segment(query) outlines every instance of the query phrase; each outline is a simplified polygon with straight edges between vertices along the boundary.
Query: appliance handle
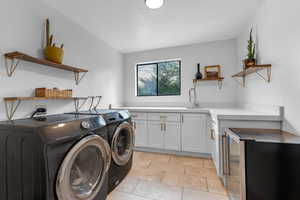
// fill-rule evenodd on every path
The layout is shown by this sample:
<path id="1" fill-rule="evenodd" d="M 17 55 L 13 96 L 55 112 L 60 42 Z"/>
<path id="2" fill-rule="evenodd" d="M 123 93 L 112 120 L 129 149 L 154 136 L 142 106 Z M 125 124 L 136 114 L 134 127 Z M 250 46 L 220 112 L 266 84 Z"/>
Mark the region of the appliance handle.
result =
<path id="1" fill-rule="evenodd" d="M 227 148 L 227 143 L 226 141 L 227 137 L 226 135 L 222 135 L 222 161 L 223 175 L 229 175 L 228 172 L 228 163 L 227 165 L 228 161 Z"/>
<path id="2" fill-rule="evenodd" d="M 226 167 L 227 175 L 231 175 L 230 162 L 230 146 L 228 145 L 230 145 L 226 136 L 226 141 L 225 145 L 226 143 L 225 149 L 226 147 L 226 158 L 227 162 L 226 163 Z"/>

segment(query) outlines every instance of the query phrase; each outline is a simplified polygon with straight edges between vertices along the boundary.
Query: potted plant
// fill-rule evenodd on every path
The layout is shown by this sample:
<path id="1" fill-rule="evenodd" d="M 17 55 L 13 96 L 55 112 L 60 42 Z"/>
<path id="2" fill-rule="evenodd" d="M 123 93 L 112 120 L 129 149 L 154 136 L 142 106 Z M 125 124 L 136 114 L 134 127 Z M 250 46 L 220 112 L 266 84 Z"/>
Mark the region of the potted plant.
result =
<path id="1" fill-rule="evenodd" d="M 251 29 L 250 33 L 250 37 L 248 41 L 248 45 L 247 50 L 248 50 L 247 59 L 244 60 L 245 68 L 248 68 L 255 65 L 256 63 L 256 58 L 255 60 L 256 54 L 255 56 L 256 52 L 256 45 L 254 43 L 252 35 L 253 29 Z"/>
<path id="2" fill-rule="evenodd" d="M 46 21 L 46 46 L 44 49 L 44 55 L 47 60 L 57 63 L 61 64 L 63 60 L 64 55 L 64 51 L 63 49 L 64 45 L 63 44 L 59 47 L 58 48 L 54 42 L 53 43 L 54 39 L 53 35 L 50 36 L 50 23 L 48 18 Z"/>

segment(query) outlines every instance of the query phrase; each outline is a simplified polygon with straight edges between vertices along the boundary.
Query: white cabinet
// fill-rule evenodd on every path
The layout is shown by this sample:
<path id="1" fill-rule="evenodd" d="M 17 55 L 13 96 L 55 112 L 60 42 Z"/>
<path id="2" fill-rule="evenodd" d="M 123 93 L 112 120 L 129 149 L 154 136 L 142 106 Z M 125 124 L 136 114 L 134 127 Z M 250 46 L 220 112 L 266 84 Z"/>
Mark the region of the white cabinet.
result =
<path id="1" fill-rule="evenodd" d="M 182 134 L 181 132 L 182 138 L 182 150 L 188 152 L 204 153 L 208 153 L 207 146 L 207 119 L 206 115 L 202 114 L 182 114 Z"/>
<path id="2" fill-rule="evenodd" d="M 133 120 L 133 125 L 135 132 L 135 146 L 138 147 L 147 147 L 148 145 L 148 140 L 147 125 L 147 121 L 143 120 Z"/>
<path id="3" fill-rule="evenodd" d="M 181 128 L 180 123 L 176 122 L 166 122 L 164 125 L 164 146 L 166 150 L 170 150 L 179 151 L 181 150 L 181 140 L 180 142 L 181 136 Z"/>
<path id="4" fill-rule="evenodd" d="M 148 145 L 148 136 L 147 119 L 147 114 L 145 113 L 131 113 L 132 118 L 133 126 L 135 133 L 135 146 L 138 147 L 147 147 Z"/>
<path id="5" fill-rule="evenodd" d="M 148 146 L 152 148 L 163 149 L 164 149 L 164 137 L 163 124 L 161 122 L 157 121 L 148 121 L 148 125 L 149 141 Z"/>
<path id="6" fill-rule="evenodd" d="M 149 113 L 148 121 L 149 143 L 149 147 L 156 148 L 163 150 L 169 150 L 180 151 L 181 149 L 181 133 L 180 114 L 176 113 Z"/>
<path id="7" fill-rule="evenodd" d="M 156 149 L 159 150 L 165 150 L 181 152 L 181 151 L 197 153 L 211 153 L 209 146 L 214 146 L 207 144 L 210 137 L 207 124 L 207 114 L 177 113 L 151 113 L 133 112 L 132 117 L 133 124 L 135 131 L 135 147 Z"/>

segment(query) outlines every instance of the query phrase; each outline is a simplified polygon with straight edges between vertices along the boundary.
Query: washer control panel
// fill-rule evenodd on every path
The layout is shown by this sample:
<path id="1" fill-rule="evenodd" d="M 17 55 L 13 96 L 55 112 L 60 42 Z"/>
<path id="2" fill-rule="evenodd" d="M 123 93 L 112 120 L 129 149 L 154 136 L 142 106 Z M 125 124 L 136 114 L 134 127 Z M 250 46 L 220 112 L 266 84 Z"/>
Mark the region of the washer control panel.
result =
<path id="1" fill-rule="evenodd" d="M 89 121 L 82 121 L 81 123 L 81 127 L 85 129 L 90 129 L 91 127 L 91 123 L 90 125 Z"/>

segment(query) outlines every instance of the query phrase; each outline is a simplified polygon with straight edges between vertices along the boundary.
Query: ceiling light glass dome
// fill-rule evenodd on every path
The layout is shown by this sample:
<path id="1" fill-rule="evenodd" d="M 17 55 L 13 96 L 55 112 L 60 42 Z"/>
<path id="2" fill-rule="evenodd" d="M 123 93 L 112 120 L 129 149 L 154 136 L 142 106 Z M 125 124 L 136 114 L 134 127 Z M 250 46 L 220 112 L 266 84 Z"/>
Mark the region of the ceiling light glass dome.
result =
<path id="1" fill-rule="evenodd" d="M 148 8 L 153 9 L 157 9 L 163 6 L 164 2 L 164 0 L 145 0 L 145 2 Z"/>

